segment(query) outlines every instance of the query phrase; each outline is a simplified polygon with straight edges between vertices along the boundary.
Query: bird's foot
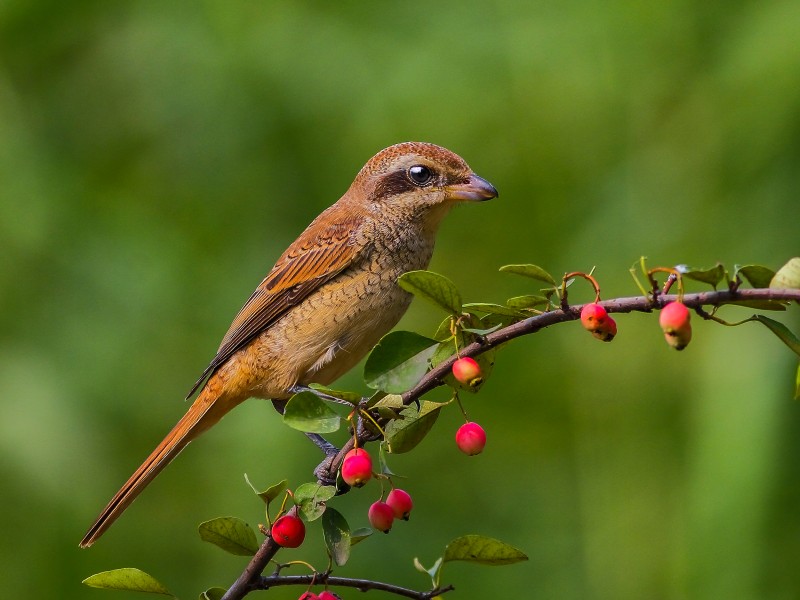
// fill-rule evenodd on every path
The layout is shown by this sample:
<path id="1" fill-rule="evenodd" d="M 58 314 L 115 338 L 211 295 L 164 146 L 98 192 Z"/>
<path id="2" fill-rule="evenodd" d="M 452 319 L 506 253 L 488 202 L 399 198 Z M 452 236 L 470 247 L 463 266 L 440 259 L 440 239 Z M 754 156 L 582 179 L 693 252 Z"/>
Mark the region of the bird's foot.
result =
<path id="1" fill-rule="evenodd" d="M 317 396 L 320 399 L 338 404 L 353 406 L 350 402 L 316 389 L 303 385 L 298 384 L 288 390 L 294 394 L 305 392 L 310 392 Z"/>
<path id="2" fill-rule="evenodd" d="M 336 455 L 339 451 L 339 449 L 319 434 L 306 432 L 305 435 L 328 457 Z"/>

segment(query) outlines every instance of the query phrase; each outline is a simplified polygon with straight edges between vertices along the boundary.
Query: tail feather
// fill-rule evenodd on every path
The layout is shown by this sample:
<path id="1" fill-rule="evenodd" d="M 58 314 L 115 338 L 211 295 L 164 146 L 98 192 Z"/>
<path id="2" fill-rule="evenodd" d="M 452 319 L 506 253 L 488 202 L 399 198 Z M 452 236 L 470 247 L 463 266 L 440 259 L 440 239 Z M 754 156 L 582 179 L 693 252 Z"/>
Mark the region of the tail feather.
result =
<path id="1" fill-rule="evenodd" d="M 187 412 L 164 439 L 155 449 L 115 495 L 100 514 L 95 522 L 89 529 L 80 543 L 80 547 L 85 548 L 91 546 L 127 508 L 153 479 L 196 437 L 221 419 L 232 406 L 226 403 L 206 388 L 193 403 Z"/>

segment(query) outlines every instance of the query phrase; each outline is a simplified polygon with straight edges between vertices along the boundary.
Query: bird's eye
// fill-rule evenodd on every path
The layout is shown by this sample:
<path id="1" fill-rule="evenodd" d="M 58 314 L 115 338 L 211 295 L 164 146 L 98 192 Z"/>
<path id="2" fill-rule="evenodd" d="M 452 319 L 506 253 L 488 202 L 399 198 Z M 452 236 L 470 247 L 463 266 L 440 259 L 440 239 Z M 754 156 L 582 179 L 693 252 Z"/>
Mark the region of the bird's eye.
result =
<path id="1" fill-rule="evenodd" d="M 424 186 L 430 183 L 433 178 L 433 172 L 427 167 L 423 165 L 414 165 L 408 169 L 408 176 L 415 185 Z"/>

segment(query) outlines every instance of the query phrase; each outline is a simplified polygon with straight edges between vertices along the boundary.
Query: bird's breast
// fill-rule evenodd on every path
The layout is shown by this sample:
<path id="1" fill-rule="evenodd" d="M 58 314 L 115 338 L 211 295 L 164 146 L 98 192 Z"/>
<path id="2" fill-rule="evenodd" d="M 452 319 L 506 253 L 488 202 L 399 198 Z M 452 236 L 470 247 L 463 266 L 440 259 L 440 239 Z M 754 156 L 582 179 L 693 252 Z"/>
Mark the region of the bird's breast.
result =
<path id="1" fill-rule="evenodd" d="M 252 395 L 274 398 L 287 397 L 292 385 L 312 383 L 329 384 L 356 365 L 399 320 L 410 304 L 412 297 L 397 285 L 397 279 L 403 272 L 427 267 L 433 247 L 422 243 L 408 247 L 374 247 L 359 261 L 349 267 L 288 312 L 255 340 L 248 350 L 254 376 Z"/>

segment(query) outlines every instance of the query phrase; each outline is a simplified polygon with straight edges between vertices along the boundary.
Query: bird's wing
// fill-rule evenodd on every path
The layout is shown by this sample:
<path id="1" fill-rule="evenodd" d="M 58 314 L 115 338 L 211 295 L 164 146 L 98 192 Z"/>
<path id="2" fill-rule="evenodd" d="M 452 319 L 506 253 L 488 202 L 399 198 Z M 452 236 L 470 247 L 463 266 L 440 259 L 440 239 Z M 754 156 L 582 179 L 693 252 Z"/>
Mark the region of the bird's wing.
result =
<path id="1" fill-rule="evenodd" d="M 261 332 L 272 324 L 288 310 L 301 302 L 314 291 L 350 265 L 364 249 L 352 239 L 352 232 L 357 230 L 362 220 L 360 215 L 351 215 L 332 224 L 322 222 L 312 226 L 288 248 L 235 317 L 214 358 L 194 385 L 187 398 L 196 392 L 212 374 L 236 352 L 246 345 Z"/>

